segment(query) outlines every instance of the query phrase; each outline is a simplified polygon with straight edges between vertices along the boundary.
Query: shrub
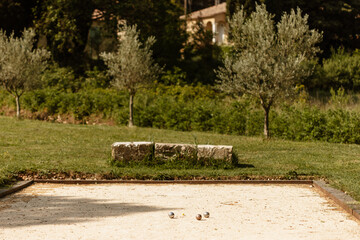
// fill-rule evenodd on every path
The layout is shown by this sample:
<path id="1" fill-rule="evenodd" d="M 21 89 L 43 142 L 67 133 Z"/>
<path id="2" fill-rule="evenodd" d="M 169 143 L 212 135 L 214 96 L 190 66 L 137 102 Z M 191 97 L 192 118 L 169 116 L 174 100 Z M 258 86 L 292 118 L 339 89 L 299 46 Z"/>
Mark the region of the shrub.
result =
<path id="1" fill-rule="evenodd" d="M 258 136 L 262 135 L 264 114 L 262 109 L 257 108 L 253 100 L 245 97 L 236 100 L 219 95 L 209 88 L 204 86 L 167 86 L 161 85 L 155 89 L 141 90 L 135 104 L 136 109 L 134 118 L 136 125 L 143 127 L 163 128 L 184 131 L 208 131 L 220 133 L 253 136 Z M 316 107 L 303 104 L 295 105 L 288 105 L 284 104 L 270 112 L 272 137 L 301 141 L 325 141 L 337 143 L 353 143 L 360 144 L 360 113 L 337 108 L 322 110 Z M 75 93 L 61 91 L 55 88 L 47 88 L 26 93 L 23 98 L 23 108 L 33 112 L 46 112 L 46 115 L 69 114 L 79 121 L 85 122 L 94 115 L 106 119 L 114 119 L 118 124 L 126 125 L 128 120 L 128 93 L 102 88 L 92 88 L 82 89 Z M 14 106 L 13 99 L 4 92 L 0 92 L 0 102 L 4 105 Z M 211 97 L 206 96 L 205 92 L 209 92 Z"/>
<path id="2" fill-rule="evenodd" d="M 42 82 L 45 88 L 50 88 L 55 89 L 59 91 L 65 92 L 69 91 L 71 92 L 75 92 L 81 89 L 84 80 L 85 79 L 76 77 L 74 71 L 70 68 L 61 67 L 54 65 L 49 68 L 49 69 L 45 71 L 42 77 Z"/>
<path id="3" fill-rule="evenodd" d="M 347 52 L 342 48 L 340 48 L 336 51 L 333 50 L 330 58 L 323 61 L 322 75 L 320 75 L 326 83 L 324 84 L 327 86 L 331 86 L 336 89 L 343 87 L 349 90 L 360 90 L 360 54 L 359 50 L 354 51 L 353 53 Z"/>

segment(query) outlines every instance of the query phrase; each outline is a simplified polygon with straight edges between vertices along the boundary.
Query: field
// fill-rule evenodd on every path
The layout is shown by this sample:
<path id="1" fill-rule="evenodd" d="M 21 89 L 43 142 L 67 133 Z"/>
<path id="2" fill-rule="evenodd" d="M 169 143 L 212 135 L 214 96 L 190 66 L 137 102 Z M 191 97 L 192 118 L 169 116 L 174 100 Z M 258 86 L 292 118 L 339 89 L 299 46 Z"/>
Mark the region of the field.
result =
<path id="1" fill-rule="evenodd" d="M 278 179 L 326 179 L 333 186 L 346 192 L 357 200 L 360 200 L 360 145 L 337 144 L 318 142 L 295 142 L 276 139 L 266 140 L 260 137 L 247 137 L 195 132 L 182 132 L 165 130 L 141 128 L 129 128 L 121 126 L 89 125 L 78 125 L 62 124 L 28 120 L 17 120 L 7 117 L 0 117 L 0 181 L 1 185 L 8 184 L 15 176 L 30 175 L 39 177 L 108 178 L 139 179 Z M 186 169 L 188 168 L 166 169 L 155 167 L 136 166 L 129 168 L 119 168 L 113 167 L 109 164 L 111 148 L 111 144 L 117 141 L 148 141 L 178 143 L 213 144 L 232 145 L 240 163 L 238 167 L 229 169 L 217 168 Z"/>

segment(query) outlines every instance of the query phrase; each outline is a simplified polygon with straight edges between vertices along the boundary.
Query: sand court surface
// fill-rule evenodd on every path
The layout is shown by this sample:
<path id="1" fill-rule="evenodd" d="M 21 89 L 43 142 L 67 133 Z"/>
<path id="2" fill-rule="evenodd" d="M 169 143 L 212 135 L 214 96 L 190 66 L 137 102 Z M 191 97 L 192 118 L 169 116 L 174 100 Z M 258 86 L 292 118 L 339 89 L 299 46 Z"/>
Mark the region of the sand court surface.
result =
<path id="1" fill-rule="evenodd" d="M 37 183 L 15 194 L 0 199 L 0 239 L 110 239 L 242 239 L 246 240 L 257 239 L 270 239 L 353 240 L 360 240 L 360 224 L 355 218 L 345 212 L 313 188 L 307 185 L 210 184 L 113 184 L 79 185 L 41 184 Z M 207 210 L 211 216 L 200 221 L 195 219 L 196 214 L 201 214 Z M 174 220 L 167 217 L 170 210 L 176 214 Z"/>

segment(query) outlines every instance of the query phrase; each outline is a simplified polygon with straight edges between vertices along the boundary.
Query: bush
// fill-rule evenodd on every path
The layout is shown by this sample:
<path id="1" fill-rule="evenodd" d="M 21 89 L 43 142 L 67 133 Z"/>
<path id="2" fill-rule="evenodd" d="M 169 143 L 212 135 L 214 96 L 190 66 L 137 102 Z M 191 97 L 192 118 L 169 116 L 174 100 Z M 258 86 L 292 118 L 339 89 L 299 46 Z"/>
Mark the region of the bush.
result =
<path id="1" fill-rule="evenodd" d="M 210 131 L 220 133 L 253 136 L 262 136 L 264 113 L 253 100 L 245 97 L 235 100 L 217 93 L 209 87 L 203 86 L 170 86 L 160 85 L 151 89 L 139 91 L 135 98 L 134 122 L 137 126 L 146 127 L 163 128 L 184 131 Z M 323 110 L 302 104 L 300 105 L 282 105 L 270 112 L 270 129 L 272 137 L 301 141 L 325 141 L 337 143 L 353 143 L 360 144 L 360 113 L 353 111 L 347 111 L 342 108 L 335 108 L 331 110 Z M 78 121 L 85 122 L 93 116 L 114 120 L 119 124 L 126 125 L 128 120 L 128 93 L 107 89 L 90 87 L 82 89 L 75 93 L 68 91 L 62 91 L 57 88 L 46 88 L 26 93 L 23 98 L 24 109 L 33 112 L 45 112 L 49 115 L 70 114 Z M 13 98 L 3 92 L 0 92 L 1 103 L 13 106 Z"/>
<path id="2" fill-rule="evenodd" d="M 318 82 L 322 82 L 322 86 L 326 88 L 326 87 L 330 86 L 336 89 L 343 87 L 348 90 L 360 90 L 360 51 L 358 50 L 354 51 L 353 53 L 347 52 L 342 48 L 340 48 L 336 51 L 332 50 L 332 56 L 328 59 L 324 59 L 322 68 L 319 68 L 317 74 L 319 79 Z"/>
<path id="3" fill-rule="evenodd" d="M 53 65 L 47 70 L 46 70 L 42 76 L 42 81 L 44 88 L 50 88 L 55 89 L 62 92 L 66 92 L 68 91 L 72 92 L 76 92 L 81 89 L 84 80 L 85 79 L 76 77 L 75 73 L 74 72 L 71 68 L 59 67 L 55 65 Z"/>
<path id="4" fill-rule="evenodd" d="M 107 76 L 106 75 L 104 71 L 100 71 L 98 68 L 94 68 L 94 69 L 85 73 L 86 76 L 84 84 L 86 88 L 109 88 L 110 86 L 110 78 Z"/>
<path id="5" fill-rule="evenodd" d="M 102 89 L 82 90 L 76 93 L 68 92 L 63 92 L 56 89 L 41 89 L 25 94 L 23 98 L 23 104 L 25 109 L 35 112 L 44 111 L 51 115 L 58 114 L 72 114 L 77 120 L 81 120 L 93 114 L 96 115 L 101 115 L 105 118 L 111 118 L 116 111 L 123 107 L 127 100 L 125 94 L 119 94 L 111 90 Z"/>
<path id="6" fill-rule="evenodd" d="M 297 108 L 293 106 L 287 106 L 282 108 L 271 121 L 271 129 L 273 130 L 274 136 L 286 139 L 303 141 L 312 140 L 318 140 L 339 143 L 353 143 L 360 144 L 360 114 L 355 112 L 351 112 L 340 109 L 322 111 L 314 107 L 307 107 Z"/>

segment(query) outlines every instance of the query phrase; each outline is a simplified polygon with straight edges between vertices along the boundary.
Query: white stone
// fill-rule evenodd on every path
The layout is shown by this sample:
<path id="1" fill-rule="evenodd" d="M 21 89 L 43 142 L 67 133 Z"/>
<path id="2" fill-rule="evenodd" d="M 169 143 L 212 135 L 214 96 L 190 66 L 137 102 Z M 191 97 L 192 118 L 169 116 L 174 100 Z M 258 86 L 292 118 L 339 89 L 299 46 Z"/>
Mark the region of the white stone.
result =
<path id="1" fill-rule="evenodd" d="M 112 158 L 113 160 L 129 162 L 127 161 L 141 161 L 152 154 L 154 146 L 154 142 L 116 142 L 112 144 Z"/>
<path id="2" fill-rule="evenodd" d="M 196 145 L 188 144 L 182 144 L 162 143 L 155 143 L 155 149 L 154 153 L 156 158 L 168 159 L 175 158 L 180 156 L 184 157 L 189 156 L 196 154 Z"/>
<path id="3" fill-rule="evenodd" d="M 198 159 L 207 159 L 212 158 L 212 159 L 229 161 L 229 163 L 232 159 L 233 146 L 219 145 L 198 145 L 197 148 L 197 155 Z"/>

